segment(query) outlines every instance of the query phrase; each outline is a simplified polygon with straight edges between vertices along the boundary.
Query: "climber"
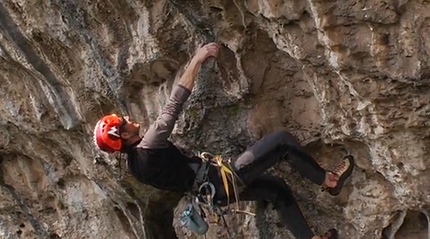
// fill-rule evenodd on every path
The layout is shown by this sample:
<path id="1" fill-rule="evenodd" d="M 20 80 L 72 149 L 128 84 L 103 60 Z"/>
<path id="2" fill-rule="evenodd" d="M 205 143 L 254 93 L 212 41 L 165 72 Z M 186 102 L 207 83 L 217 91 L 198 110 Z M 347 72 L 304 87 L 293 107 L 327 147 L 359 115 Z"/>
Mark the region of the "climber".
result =
<path id="1" fill-rule="evenodd" d="M 97 123 L 94 130 L 94 142 L 99 149 L 109 153 L 116 152 L 122 152 L 127 154 L 127 164 L 130 172 L 143 184 L 151 185 L 159 189 L 186 193 L 192 192 L 196 182 L 202 183 L 201 176 L 202 168 L 206 167 L 206 177 L 215 187 L 214 203 L 225 206 L 227 202 L 231 203 L 224 188 L 218 167 L 204 162 L 201 157 L 192 154 L 176 146 L 168 139 L 172 131 L 184 104 L 190 96 L 196 78 L 201 66 L 210 57 L 217 58 L 220 46 L 214 42 L 198 47 L 177 84 L 173 87 L 169 100 L 156 120 L 149 127 L 145 133 L 141 133 L 140 125 L 125 117 L 113 114 L 102 117 Z M 268 135 L 258 141 L 235 159 L 230 165 L 246 188 L 239 192 L 239 201 L 270 201 L 280 214 L 284 223 L 297 239 L 337 239 L 337 233 L 336 229 L 331 229 L 323 236 L 317 236 L 308 225 L 290 189 L 282 178 L 262 175 L 281 160 L 287 160 L 300 174 L 327 191 L 332 195 L 338 195 L 346 179 L 351 175 L 353 168 L 353 159 L 350 155 L 346 157 L 331 171 L 327 171 L 320 167 L 315 161 L 290 134 L 284 131 L 280 131 Z"/>

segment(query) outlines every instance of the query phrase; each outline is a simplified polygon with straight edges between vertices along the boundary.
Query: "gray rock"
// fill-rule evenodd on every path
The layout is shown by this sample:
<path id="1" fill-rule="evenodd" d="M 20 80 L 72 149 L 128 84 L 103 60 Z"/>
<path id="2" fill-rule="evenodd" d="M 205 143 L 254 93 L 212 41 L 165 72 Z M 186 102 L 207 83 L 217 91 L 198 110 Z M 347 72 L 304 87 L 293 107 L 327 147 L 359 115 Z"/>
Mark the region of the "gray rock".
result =
<path id="1" fill-rule="evenodd" d="M 0 192 L 0 238 L 174 238 L 197 238 L 177 225 L 177 219 L 183 205 L 182 195 L 163 192 L 137 182 L 127 171 L 124 156 L 105 154 L 96 150 L 92 143 L 92 130 L 99 117 L 108 113 L 129 114 L 145 128 L 155 119 L 169 95 L 176 77 L 200 42 L 217 41 L 223 45 L 220 59 L 208 61 L 201 70 L 197 84 L 175 128 L 172 140 L 183 147 L 198 151 L 208 151 L 234 158 L 261 136 L 281 128 L 291 131 L 322 166 L 330 169 L 347 151 L 355 156 L 357 167 L 342 193 L 336 198 L 320 192 L 319 187 L 302 178 L 284 162 L 270 171 L 282 176 L 292 188 L 309 223 L 318 234 L 333 226 L 339 228 L 343 238 L 355 239 L 404 238 L 426 238 L 428 227 L 429 190 L 430 102 L 429 69 L 430 37 L 429 6 L 425 1 L 282 1 L 278 0 L 216 1 L 68 1 L 36 1 L 9 0 L 0 2 L 0 134 L 1 169 Z M 256 217 L 242 215 L 227 218 L 234 238 L 291 238 L 286 227 L 280 227 L 276 212 L 255 203 L 242 203 L 242 207 L 257 213 Z M 226 236 L 226 229 L 212 224 L 207 238 L 221 238 Z"/>

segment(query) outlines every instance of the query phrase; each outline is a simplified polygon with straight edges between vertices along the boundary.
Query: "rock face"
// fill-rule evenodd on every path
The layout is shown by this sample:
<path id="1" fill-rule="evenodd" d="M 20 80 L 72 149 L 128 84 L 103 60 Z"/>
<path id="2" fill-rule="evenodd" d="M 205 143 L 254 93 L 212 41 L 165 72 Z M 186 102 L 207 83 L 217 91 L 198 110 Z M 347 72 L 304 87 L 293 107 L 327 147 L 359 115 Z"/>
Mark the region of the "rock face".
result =
<path id="1" fill-rule="evenodd" d="M 218 61 L 210 60 L 202 69 L 196 87 L 179 120 L 171 140 L 181 145 L 234 157 L 260 137 L 279 128 L 287 129 L 328 169 L 348 151 L 355 156 L 358 165 L 339 197 L 331 197 L 289 168 L 288 164 L 279 164 L 272 172 L 283 176 L 292 188 L 310 225 L 319 233 L 333 226 L 339 228 L 344 239 L 426 238 L 430 203 L 429 123 L 430 115 L 430 3 L 426 1 L 321 1 L 241 0 L 182 1 L 178 0 L 140 1 L 67 1 L 63 0 L 39 1 L 3 0 L 0 4 L 0 113 L 0 150 L 1 169 L 0 238 L 176 238 L 198 238 L 171 222 L 179 215 L 173 211 L 182 195 L 162 192 L 140 184 L 127 173 L 125 164 L 120 155 L 107 155 L 97 151 L 92 144 L 92 129 L 99 117 L 109 112 L 127 113 L 145 126 L 153 121 L 168 97 L 176 76 L 199 42 L 217 41 L 224 45 Z M 271 209 L 250 203 L 242 205 L 260 213 L 256 217 L 244 216 L 229 219 L 232 233 L 238 238 L 289 238 L 287 229 L 278 226 L 278 218 Z M 222 227 L 212 226 L 207 238 L 218 238 L 226 232 Z"/>

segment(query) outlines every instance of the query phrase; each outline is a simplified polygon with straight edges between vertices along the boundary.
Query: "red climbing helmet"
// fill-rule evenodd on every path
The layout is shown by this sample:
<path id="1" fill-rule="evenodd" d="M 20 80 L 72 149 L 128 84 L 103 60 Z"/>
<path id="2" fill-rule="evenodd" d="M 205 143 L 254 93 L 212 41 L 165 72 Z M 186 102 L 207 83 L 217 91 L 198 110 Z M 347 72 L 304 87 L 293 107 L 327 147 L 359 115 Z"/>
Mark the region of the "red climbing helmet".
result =
<path id="1" fill-rule="evenodd" d="M 121 150 L 122 146 L 122 143 L 120 135 L 120 128 L 123 121 L 121 117 L 120 117 L 115 114 L 110 114 L 112 115 L 107 115 L 101 118 L 97 123 L 94 129 L 94 142 L 97 147 L 101 150 L 108 152 L 113 152 Z"/>

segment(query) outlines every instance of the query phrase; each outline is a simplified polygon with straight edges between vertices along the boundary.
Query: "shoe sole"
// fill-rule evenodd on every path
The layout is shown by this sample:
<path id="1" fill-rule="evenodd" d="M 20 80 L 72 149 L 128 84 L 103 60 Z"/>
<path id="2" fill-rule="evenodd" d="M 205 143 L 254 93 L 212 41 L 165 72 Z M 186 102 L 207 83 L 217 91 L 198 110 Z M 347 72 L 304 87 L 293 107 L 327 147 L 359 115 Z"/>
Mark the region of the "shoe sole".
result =
<path id="1" fill-rule="evenodd" d="M 337 184 L 335 188 L 331 188 L 327 191 L 333 196 L 336 196 L 340 194 L 341 189 L 342 189 L 345 182 L 351 175 L 353 171 L 354 167 L 354 159 L 352 155 L 348 155 L 343 158 L 343 159 L 348 158 L 350 164 L 349 168 L 345 171 L 339 179 Z"/>

